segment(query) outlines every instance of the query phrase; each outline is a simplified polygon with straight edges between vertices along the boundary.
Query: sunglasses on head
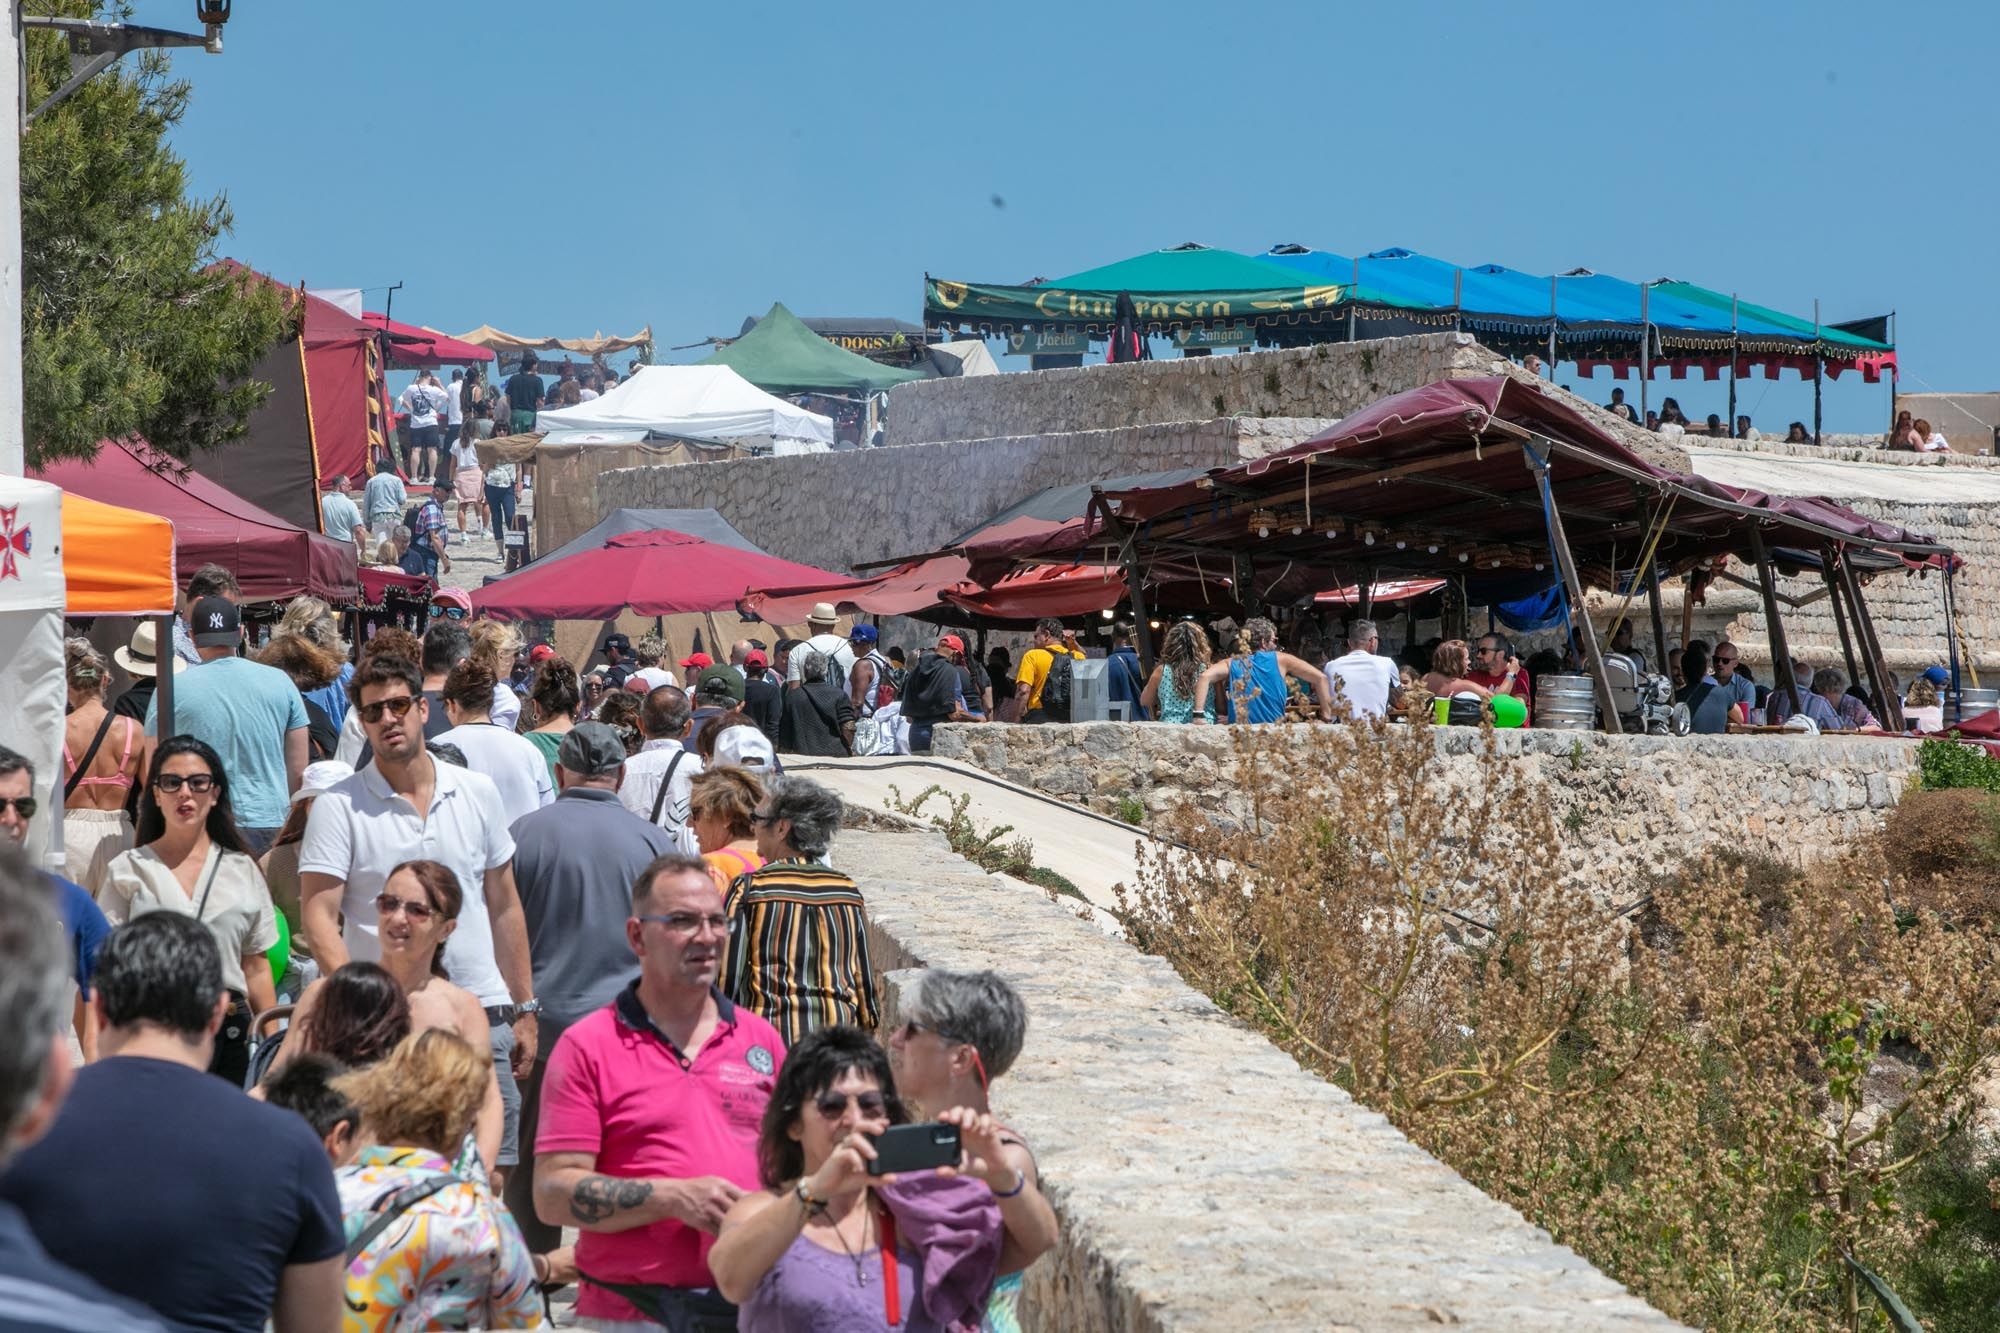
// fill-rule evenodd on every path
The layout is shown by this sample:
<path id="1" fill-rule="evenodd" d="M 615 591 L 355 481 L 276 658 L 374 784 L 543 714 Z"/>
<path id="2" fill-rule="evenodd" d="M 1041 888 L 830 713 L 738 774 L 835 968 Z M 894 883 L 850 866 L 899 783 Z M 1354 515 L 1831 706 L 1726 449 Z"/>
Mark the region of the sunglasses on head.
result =
<path id="1" fill-rule="evenodd" d="M 363 722 L 374 723 L 381 721 L 385 711 L 395 718 L 400 719 L 409 713 L 416 701 L 415 696 L 405 695 L 376 701 L 371 703 L 360 705 L 358 710 Z"/>
<path id="2" fill-rule="evenodd" d="M 33 795 L 13 798 L 0 797 L 0 811 L 11 807 L 22 820 L 32 819 L 39 808 L 39 801 Z"/>
<path id="3" fill-rule="evenodd" d="M 886 1111 L 886 1102 L 881 1092 L 867 1092 L 851 1095 L 829 1090 L 818 1095 L 813 1102 L 822 1117 L 832 1120 L 842 1116 L 851 1100 L 862 1116 L 870 1119 L 882 1117 Z"/>
<path id="4" fill-rule="evenodd" d="M 177 793 L 184 788 L 195 794 L 205 794 L 215 789 L 218 785 L 214 776 L 208 773 L 189 774 L 164 774 L 155 779 L 154 786 L 156 790 L 170 794 Z"/>

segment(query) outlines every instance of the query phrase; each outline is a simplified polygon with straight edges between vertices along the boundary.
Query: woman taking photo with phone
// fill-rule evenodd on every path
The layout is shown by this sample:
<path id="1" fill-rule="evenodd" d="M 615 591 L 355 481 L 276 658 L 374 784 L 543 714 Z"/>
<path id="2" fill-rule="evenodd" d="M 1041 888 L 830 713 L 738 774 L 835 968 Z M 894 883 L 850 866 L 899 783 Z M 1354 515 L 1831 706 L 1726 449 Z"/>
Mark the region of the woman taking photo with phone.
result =
<path id="1" fill-rule="evenodd" d="M 877 1136 L 907 1120 L 883 1050 L 858 1028 L 839 1024 L 808 1034 L 787 1054 L 765 1113 L 757 1149 L 763 1190 L 745 1195 L 729 1210 L 708 1261 L 722 1296 L 739 1306 L 740 1333 L 796 1329 L 897 1330 L 920 1333 L 980 1323 L 995 1276 L 1024 1266 L 1024 1250 L 1001 1217 L 994 1195 L 1013 1186 L 1014 1170 L 1000 1162 L 989 1167 L 976 1150 L 996 1137 L 991 1118 L 962 1108 L 944 1112 L 938 1121 L 956 1126 L 967 1150 L 955 1179 L 951 1166 L 903 1178 L 869 1175 Z M 932 1263 L 931 1249 L 948 1244 L 950 1260 Z"/>
<path id="2" fill-rule="evenodd" d="M 489 1039 L 489 1020 L 475 996 L 447 980 L 441 958 L 445 942 L 455 930 L 464 898 L 453 872 L 436 861 L 416 860 L 398 865 L 387 878 L 375 904 L 379 919 L 380 969 L 394 984 L 408 1008 L 407 1032 L 447 1029 L 484 1049 Z M 352 1052 L 328 1049 L 314 1038 L 323 1028 L 321 1011 L 334 977 L 306 987 L 293 1014 L 293 1034 L 273 1062 L 274 1070 L 299 1054 L 316 1051 L 357 1064 Z M 479 1106 L 474 1132 L 480 1174 L 490 1174 L 504 1127 L 503 1107 L 497 1077 L 488 1061 L 486 1093 Z M 474 1162 L 461 1158 L 460 1167 L 474 1167 Z"/>
<path id="3" fill-rule="evenodd" d="M 184 735 L 163 740 L 156 749 L 140 806 L 136 835 L 139 846 L 114 858 L 107 867 L 99 904 L 114 927 L 150 911 L 169 910 L 193 916 L 213 933 L 222 955 L 224 985 L 231 995 L 230 1011 L 217 1038 L 211 1071 L 240 1085 L 248 1068 L 249 1018 L 276 1005 L 275 984 L 266 953 L 279 939 L 273 900 L 255 859 L 235 823 L 227 778 L 217 752 L 200 740 Z"/>
<path id="4" fill-rule="evenodd" d="M 1028 1010 L 1016 991 L 995 972 L 958 973 L 926 968 L 902 1008 L 903 1020 L 887 1039 L 897 1094 L 921 1115 L 957 1110 L 979 1117 L 973 1124 L 991 1124 L 992 1138 L 977 1143 L 966 1135 L 964 1148 L 985 1161 L 1001 1164 L 1008 1173 L 994 1189 L 1010 1236 L 1016 1238 L 1026 1266 L 1055 1245 L 1059 1232 L 1057 1218 L 1040 1188 L 1035 1159 L 1021 1136 L 991 1120 L 990 1085 L 1010 1069 L 1024 1045 Z M 988 1333 L 1018 1333 L 1019 1273 L 1013 1273 L 997 1281 L 984 1325 Z"/>

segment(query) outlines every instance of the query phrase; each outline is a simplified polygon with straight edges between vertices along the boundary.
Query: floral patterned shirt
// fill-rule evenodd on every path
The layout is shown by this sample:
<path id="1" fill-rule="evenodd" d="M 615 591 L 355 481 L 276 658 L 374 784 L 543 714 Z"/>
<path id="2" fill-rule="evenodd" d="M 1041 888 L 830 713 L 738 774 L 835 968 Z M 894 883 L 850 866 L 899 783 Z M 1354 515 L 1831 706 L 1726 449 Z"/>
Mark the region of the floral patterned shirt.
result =
<path id="1" fill-rule="evenodd" d="M 514 1220 L 481 1180 L 460 1178 L 409 1207 L 346 1267 L 343 1333 L 385 1333 L 427 1329 L 510 1329 L 543 1327 L 543 1309 L 528 1250 Z M 336 1171 L 346 1235 L 352 1241 L 397 1191 L 451 1172 L 450 1164 L 433 1152 L 416 1148 L 375 1146 L 364 1149 L 352 1164 Z"/>

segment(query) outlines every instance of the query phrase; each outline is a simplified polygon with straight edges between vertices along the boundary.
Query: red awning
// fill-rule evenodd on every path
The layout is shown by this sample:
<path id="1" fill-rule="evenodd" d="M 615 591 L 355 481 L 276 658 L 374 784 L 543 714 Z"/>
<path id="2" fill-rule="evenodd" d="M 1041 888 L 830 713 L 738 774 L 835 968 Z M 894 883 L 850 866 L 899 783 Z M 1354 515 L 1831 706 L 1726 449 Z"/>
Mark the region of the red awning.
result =
<path id="1" fill-rule="evenodd" d="M 364 312 L 362 319 L 370 328 L 387 335 L 387 361 L 390 366 L 400 368 L 429 368 L 493 361 L 496 354 L 490 349 L 463 342 L 442 333 L 392 320 L 378 312 Z"/>
<path id="2" fill-rule="evenodd" d="M 472 592 L 474 610 L 502 619 L 603 620 L 629 610 L 641 615 L 666 615 L 734 609 L 751 588 L 840 582 L 839 576 L 824 570 L 707 541 L 671 530 L 653 530 L 613 536 L 604 547 L 541 563 Z"/>
<path id="3" fill-rule="evenodd" d="M 816 603 L 829 602 L 842 614 L 909 615 L 937 606 L 944 594 L 967 580 L 969 566 L 964 557 L 953 552 L 912 560 L 871 578 L 834 578 L 805 584 L 754 589 L 738 599 L 739 611 L 772 624 L 785 625 L 802 623 Z"/>
<path id="4" fill-rule="evenodd" d="M 433 588 L 433 581 L 426 575 L 408 573 L 400 570 L 365 566 L 358 570 L 363 602 L 370 607 L 382 607 L 390 591 L 394 590 L 407 599 L 424 600 Z"/>
<path id="5" fill-rule="evenodd" d="M 177 569 L 186 576 L 205 563 L 216 563 L 234 572 L 246 601 L 274 601 L 309 594 L 340 605 L 354 600 L 359 591 L 355 547 L 294 526 L 136 441 L 104 441 L 94 461 L 61 461 L 34 471 L 36 476 L 96 501 L 141 510 L 169 519 L 174 523 Z"/>
<path id="6" fill-rule="evenodd" d="M 910 561 L 876 577 L 752 591 L 739 600 L 739 609 L 773 624 L 801 622 L 815 603 L 830 602 L 842 613 L 877 615 L 918 615 L 943 611 L 942 619 L 957 623 L 962 618 L 949 615 L 950 608 L 987 620 L 1030 621 L 1046 617 L 1063 618 L 1089 614 L 1118 606 L 1128 595 L 1123 571 L 1099 564 L 1039 566 L 1013 573 L 987 586 L 971 577 L 967 559 L 959 553 L 943 553 Z"/>
<path id="7" fill-rule="evenodd" d="M 1374 583 L 1368 599 L 1373 605 L 1410 600 L 1445 587 L 1446 579 L 1419 579 Z M 1359 584 L 1319 592 L 1314 601 L 1323 604 L 1360 605 L 1364 597 Z"/>

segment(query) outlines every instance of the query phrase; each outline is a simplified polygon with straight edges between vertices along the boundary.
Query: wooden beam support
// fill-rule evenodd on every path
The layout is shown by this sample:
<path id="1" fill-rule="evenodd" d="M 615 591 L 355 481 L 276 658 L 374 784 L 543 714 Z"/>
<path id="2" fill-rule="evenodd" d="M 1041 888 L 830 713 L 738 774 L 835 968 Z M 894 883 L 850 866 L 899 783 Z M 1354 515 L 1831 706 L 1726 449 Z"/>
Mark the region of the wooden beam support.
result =
<path id="1" fill-rule="evenodd" d="M 1788 692 L 1793 713 L 1804 711 L 1803 691 L 1793 675 L 1790 653 L 1779 614 L 1775 584 L 1776 574 L 1758 526 L 1752 522 L 1748 530 L 1754 558 L 1757 566 L 1767 621 L 1767 641 L 1772 652 L 1774 677 L 1777 688 Z"/>
<path id="2" fill-rule="evenodd" d="M 1890 730 L 1901 733 L 1906 728 L 1900 699 L 1888 684 L 1888 673 L 1871 616 L 1861 592 L 1859 579 L 1843 551 L 1840 557 L 1839 564 L 1850 608 L 1853 614 L 1859 647 L 1877 699 L 1877 718 Z"/>
<path id="3" fill-rule="evenodd" d="M 1848 619 L 1840 591 L 1841 581 L 1837 555 L 1832 547 L 1824 547 L 1821 553 L 1823 579 L 1828 592 L 1849 680 L 1859 684 L 1861 677 L 1849 629 Z"/>
<path id="4" fill-rule="evenodd" d="M 1593 679 L 1605 730 L 1612 734 L 1622 734 L 1622 727 L 1595 632 L 1590 621 L 1585 595 L 1563 527 L 1559 509 L 1551 502 L 1546 511 L 1550 539 L 1561 575 L 1566 585 L 1577 628 L 1580 632 L 1587 665 Z M 1524 461 L 1539 483 L 1545 477 L 1548 464 L 1531 448 L 1523 448 Z"/>

